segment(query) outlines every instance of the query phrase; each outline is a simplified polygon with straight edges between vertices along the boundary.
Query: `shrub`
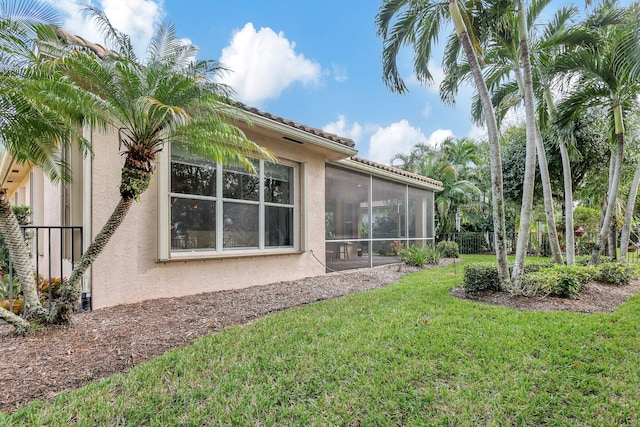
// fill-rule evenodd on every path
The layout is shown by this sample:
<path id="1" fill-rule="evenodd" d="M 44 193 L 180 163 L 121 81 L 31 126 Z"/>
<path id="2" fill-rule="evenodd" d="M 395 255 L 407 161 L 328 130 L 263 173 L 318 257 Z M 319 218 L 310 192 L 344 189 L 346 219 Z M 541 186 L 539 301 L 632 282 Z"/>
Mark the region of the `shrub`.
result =
<path id="1" fill-rule="evenodd" d="M 414 266 L 422 267 L 426 264 L 430 264 L 437 265 L 440 260 L 440 254 L 438 250 L 430 246 L 409 246 L 408 248 L 399 250 L 400 259 L 403 263 Z"/>
<path id="2" fill-rule="evenodd" d="M 540 294 L 556 296 L 565 298 L 574 297 L 578 295 L 585 284 L 589 282 L 595 276 L 596 272 L 593 267 L 586 267 L 574 265 L 569 266 L 563 265 L 554 265 L 556 266 L 540 269 L 539 271 L 525 274 L 522 278 L 522 287 L 525 293 L 530 294 Z"/>
<path id="3" fill-rule="evenodd" d="M 552 267 L 556 265 L 554 261 L 552 260 L 542 260 L 538 261 L 532 261 L 525 263 L 524 269 L 524 273 L 531 273 L 536 272 L 542 269 Z"/>
<path id="4" fill-rule="evenodd" d="M 442 257 L 449 258 L 459 258 L 459 247 L 457 243 L 453 241 L 441 241 L 437 243 L 436 248 L 438 250 Z"/>
<path id="5" fill-rule="evenodd" d="M 579 239 L 577 243 L 577 253 L 581 254 L 582 255 L 589 256 L 593 250 L 595 246 L 596 242 L 592 240 L 583 239 Z"/>
<path id="6" fill-rule="evenodd" d="M 583 266 L 587 266 L 590 260 L 590 255 L 580 255 L 575 257 L 575 264 L 578 265 Z"/>
<path id="7" fill-rule="evenodd" d="M 597 281 L 619 285 L 626 285 L 637 276 L 635 269 L 627 264 L 616 262 L 607 262 L 600 264 L 596 267 L 597 273 L 594 278 Z"/>
<path id="8" fill-rule="evenodd" d="M 485 290 L 500 290 L 500 285 L 497 267 L 495 264 L 470 264 L 465 267 L 463 282 L 463 287 L 466 292 L 477 292 Z"/>

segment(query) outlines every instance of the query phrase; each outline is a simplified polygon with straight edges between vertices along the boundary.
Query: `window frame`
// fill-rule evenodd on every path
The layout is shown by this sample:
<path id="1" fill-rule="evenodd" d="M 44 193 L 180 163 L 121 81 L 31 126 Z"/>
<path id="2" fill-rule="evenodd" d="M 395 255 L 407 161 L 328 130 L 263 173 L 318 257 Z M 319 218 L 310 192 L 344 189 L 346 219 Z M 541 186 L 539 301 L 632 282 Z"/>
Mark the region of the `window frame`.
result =
<path id="1" fill-rule="evenodd" d="M 259 187 L 259 200 L 255 201 L 223 197 L 223 183 L 224 172 L 231 170 L 216 162 L 216 169 L 215 196 L 203 196 L 186 193 L 175 193 L 171 191 L 172 165 L 170 146 L 159 154 L 158 165 L 161 172 L 159 178 L 159 199 L 158 254 L 158 261 L 167 261 L 176 260 L 270 255 L 276 254 L 297 253 L 301 252 L 302 240 L 304 233 L 301 229 L 302 195 L 301 189 L 302 183 L 303 165 L 293 160 L 279 158 L 271 162 L 259 159 L 254 160 L 258 165 Z M 214 202 L 216 207 L 215 218 L 215 248 L 173 249 L 171 239 L 171 201 L 173 197 L 187 199 L 200 199 Z M 258 243 L 257 247 L 224 248 L 224 209 L 225 203 L 244 204 L 258 206 Z M 266 163 L 274 163 L 292 168 L 289 200 L 289 204 L 265 202 L 265 167 Z M 272 206 L 292 209 L 291 245 L 283 246 L 267 246 L 266 213 L 266 208 Z"/>

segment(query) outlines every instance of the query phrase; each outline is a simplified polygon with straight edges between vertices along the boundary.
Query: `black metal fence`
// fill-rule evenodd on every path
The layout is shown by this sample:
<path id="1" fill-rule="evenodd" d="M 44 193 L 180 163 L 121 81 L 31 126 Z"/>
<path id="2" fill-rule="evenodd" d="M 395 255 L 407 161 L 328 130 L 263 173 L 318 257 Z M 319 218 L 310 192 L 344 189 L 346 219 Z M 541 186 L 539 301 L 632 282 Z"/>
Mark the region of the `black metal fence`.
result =
<path id="1" fill-rule="evenodd" d="M 436 236 L 436 243 L 443 240 L 457 242 L 461 254 L 495 254 L 494 239 L 493 232 L 466 232 L 464 233 L 444 233 Z M 528 254 L 535 256 L 550 256 L 551 252 L 549 242 L 545 233 L 529 233 Z M 596 237 L 581 234 L 576 236 L 576 255 L 590 255 L 593 248 Z M 640 263 L 640 246 L 632 243 L 626 254 L 626 261 L 630 263 Z M 517 234 L 513 233 L 507 233 L 507 254 L 514 254 L 517 242 Z M 564 241 L 561 239 L 561 246 L 564 250 Z M 619 251 L 616 257 L 620 257 Z"/>
<path id="2" fill-rule="evenodd" d="M 465 232 L 463 233 L 444 233 L 436 236 L 436 242 L 443 241 L 453 241 L 457 243 L 461 254 L 495 254 L 494 232 Z M 538 233 L 529 233 L 528 251 L 529 255 L 548 256 L 550 253 L 550 249 L 549 242 L 545 234 Z M 506 245 L 508 254 L 514 254 L 517 243 L 517 233 L 507 233 Z"/>
<path id="3" fill-rule="evenodd" d="M 82 244 L 83 238 L 81 226 L 34 226 L 29 225 L 21 227 L 29 246 L 35 268 L 38 284 L 38 288 L 42 295 L 45 295 L 45 305 L 50 307 L 54 296 L 54 288 L 59 286 L 64 279 L 71 273 L 73 266 L 82 256 Z M 11 285 L 8 289 L 12 289 L 15 278 L 10 257 L 8 263 L 8 280 Z M 83 292 L 82 310 L 90 310 L 90 305 Z M 11 295 L 11 291 L 9 297 L 10 309 L 13 309 L 13 302 L 17 295 Z"/>

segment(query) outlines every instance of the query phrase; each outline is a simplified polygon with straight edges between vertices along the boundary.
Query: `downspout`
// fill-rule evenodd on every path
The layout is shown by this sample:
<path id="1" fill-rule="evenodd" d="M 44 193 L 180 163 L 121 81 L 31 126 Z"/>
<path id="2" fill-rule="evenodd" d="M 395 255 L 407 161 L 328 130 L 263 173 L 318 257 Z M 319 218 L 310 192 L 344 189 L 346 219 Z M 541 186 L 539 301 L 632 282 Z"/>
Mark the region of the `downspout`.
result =
<path id="1" fill-rule="evenodd" d="M 92 240 L 92 188 L 92 155 L 86 155 L 83 159 L 82 176 L 83 174 L 82 199 L 82 247 L 83 253 L 87 250 Z M 82 307 L 83 311 L 90 311 L 92 308 L 91 298 L 92 292 L 92 274 L 90 266 L 82 280 Z M 87 140 L 89 145 L 92 145 L 92 130 L 90 124 L 83 124 L 83 137 Z"/>

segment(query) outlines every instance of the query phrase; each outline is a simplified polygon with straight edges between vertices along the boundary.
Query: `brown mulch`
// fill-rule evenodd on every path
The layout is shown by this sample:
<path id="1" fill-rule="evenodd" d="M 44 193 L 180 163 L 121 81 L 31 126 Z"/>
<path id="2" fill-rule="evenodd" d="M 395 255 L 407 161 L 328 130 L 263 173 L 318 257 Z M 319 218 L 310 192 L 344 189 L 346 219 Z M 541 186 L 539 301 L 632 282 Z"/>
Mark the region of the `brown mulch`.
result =
<path id="1" fill-rule="evenodd" d="M 0 372 L 3 379 L 0 389 L 0 411 L 11 412 L 35 399 L 49 399 L 64 391 L 74 389 L 93 381 L 124 371 L 133 366 L 174 348 L 187 345 L 196 338 L 219 331 L 232 325 L 242 324 L 272 312 L 385 286 L 418 269 L 395 265 L 323 275 L 289 282 L 168 299 L 161 299 L 103 309 L 76 315 L 74 327 L 53 327 L 31 333 L 24 337 L 15 337 L 9 325 L 0 325 Z M 513 297 L 500 293 L 466 294 L 458 287 L 451 291 L 453 296 L 526 310 L 570 310 L 590 313 L 596 311 L 611 311 L 631 295 L 640 292 L 640 280 L 622 288 L 598 284 L 589 285 L 578 300 Z M 451 259 L 441 260 L 440 265 L 451 263 Z"/>
<path id="2" fill-rule="evenodd" d="M 576 298 L 563 298 L 548 296 L 536 296 L 528 297 L 520 295 L 512 295 L 506 292 L 494 291 L 485 291 L 477 293 L 466 293 L 462 287 L 457 287 L 450 290 L 450 294 L 456 297 L 494 305 L 500 305 L 519 310 L 536 311 L 556 311 L 561 310 L 585 313 L 606 312 L 611 312 L 633 295 L 640 293 L 640 280 L 636 280 L 623 286 L 594 282 L 587 284 Z"/>

